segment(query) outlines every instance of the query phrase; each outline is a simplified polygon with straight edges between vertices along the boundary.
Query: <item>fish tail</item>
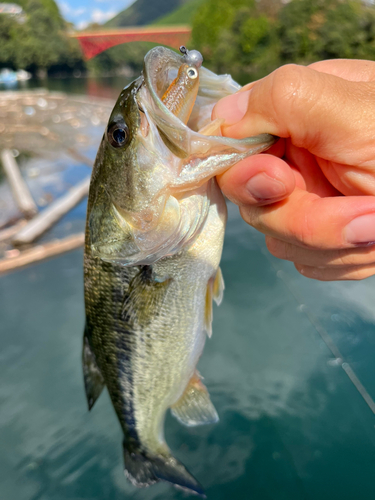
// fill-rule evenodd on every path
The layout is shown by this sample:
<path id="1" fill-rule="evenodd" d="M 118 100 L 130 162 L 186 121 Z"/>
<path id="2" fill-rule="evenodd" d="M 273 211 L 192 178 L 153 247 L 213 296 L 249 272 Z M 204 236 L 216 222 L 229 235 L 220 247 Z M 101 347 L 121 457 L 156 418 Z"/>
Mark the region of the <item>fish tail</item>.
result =
<path id="1" fill-rule="evenodd" d="M 125 474 L 131 483 L 138 487 L 146 487 L 160 481 L 166 481 L 171 483 L 180 488 L 196 494 L 203 498 L 206 498 L 203 488 L 198 482 L 177 459 L 171 455 L 167 456 L 159 455 L 151 455 L 139 450 L 129 449 L 124 441 L 124 452 Z"/>

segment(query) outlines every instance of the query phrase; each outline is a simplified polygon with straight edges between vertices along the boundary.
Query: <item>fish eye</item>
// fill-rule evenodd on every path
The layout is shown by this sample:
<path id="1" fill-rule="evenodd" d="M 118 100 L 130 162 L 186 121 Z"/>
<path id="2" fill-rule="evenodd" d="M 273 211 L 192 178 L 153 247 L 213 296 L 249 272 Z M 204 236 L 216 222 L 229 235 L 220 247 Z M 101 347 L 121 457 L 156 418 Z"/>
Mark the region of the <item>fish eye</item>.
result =
<path id="1" fill-rule="evenodd" d="M 187 70 L 187 75 L 188 73 L 189 78 L 194 79 L 196 79 L 198 75 L 198 71 L 193 67 L 189 67 Z"/>
<path id="2" fill-rule="evenodd" d="M 127 144 L 129 136 L 129 131 L 127 126 L 124 121 L 123 123 L 115 123 L 109 126 L 107 132 L 107 137 L 109 142 L 113 147 L 118 148 L 125 146 Z"/>

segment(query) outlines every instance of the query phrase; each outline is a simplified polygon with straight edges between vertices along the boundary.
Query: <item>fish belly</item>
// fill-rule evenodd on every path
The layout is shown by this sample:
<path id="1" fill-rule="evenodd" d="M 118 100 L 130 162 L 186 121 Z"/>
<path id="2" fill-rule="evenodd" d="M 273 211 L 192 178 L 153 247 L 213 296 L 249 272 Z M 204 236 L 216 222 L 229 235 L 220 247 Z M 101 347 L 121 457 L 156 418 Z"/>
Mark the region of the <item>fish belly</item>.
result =
<path id="1" fill-rule="evenodd" d="M 163 424 L 166 410 L 180 398 L 193 375 L 207 336 L 204 328 L 206 297 L 208 283 L 215 275 L 219 266 L 222 250 L 226 217 L 226 207 L 222 194 L 215 185 L 206 223 L 193 245 L 174 256 L 164 258 L 153 265 L 153 272 L 156 279 L 170 279 L 170 284 L 161 304 L 154 312 L 149 324 L 138 329 L 132 361 L 134 404 L 137 432 L 142 443 L 147 444 L 147 448 L 154 450 L 164 446 Z"/>

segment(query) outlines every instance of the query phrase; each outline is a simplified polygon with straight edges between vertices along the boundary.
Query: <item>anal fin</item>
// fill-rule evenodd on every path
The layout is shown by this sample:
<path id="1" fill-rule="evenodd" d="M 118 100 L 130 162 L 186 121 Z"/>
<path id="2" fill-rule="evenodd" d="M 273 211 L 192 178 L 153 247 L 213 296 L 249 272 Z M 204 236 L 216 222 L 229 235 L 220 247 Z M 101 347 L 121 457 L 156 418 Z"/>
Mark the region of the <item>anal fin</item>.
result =
<path id="1" fill-rule="evenodd" d="M 100 395 L 102 391 L 105 384 L 103 377 L 100 371 L 96 361 L 95 354 L 92 352 L 87 335 L 87 331 L 85 327 L 82 357 L 84 380 L 85 389 L 86 395 L 89 411 L 91 410 L 94 404 Z"/>
<path id="2" fill-rule="evenodd" d="M 212 327 L 213 313 L 212 300 L 213 298 L 212 287 L 213 289 L 211 279 L 208 283 L 206 292 L 205 303 L 205 304 L 204 327 L 206 331 L 209 338 L 212 336 Z"/>
<path id="3" fill-rule="evenodd" d="M 205 302 L 205 308 L 204 327 L 209 338 L 212 334 L 212 325 L 213 315 L 212 302 L 214 299 L 218 306 L 222 302 L 224 290 L 224 282 L 222 274 L 220 267 L 219 267 L 214 278 L 213 277 L 208 281 Z"/>
<path id="4" fill-rule="evenodd" d="M 222 272 L 220 267 L 219 267 L 216 274 L 213 285 L 213 298 L 218 306 L 221 304 L 223 297 L 225 287 Z"/>
<path id="5" fill-rule="evenodd" d="M 208 424 L 212 424 L 218 422 L 219 418 L 215 408 L 212 403 L 207 389 L 201 380 L 199 373 L 197 371 L 190 380 L 182 396 L 175 404 L 171 406 L 171 412 L 183 425 L 192 426 Z"/>

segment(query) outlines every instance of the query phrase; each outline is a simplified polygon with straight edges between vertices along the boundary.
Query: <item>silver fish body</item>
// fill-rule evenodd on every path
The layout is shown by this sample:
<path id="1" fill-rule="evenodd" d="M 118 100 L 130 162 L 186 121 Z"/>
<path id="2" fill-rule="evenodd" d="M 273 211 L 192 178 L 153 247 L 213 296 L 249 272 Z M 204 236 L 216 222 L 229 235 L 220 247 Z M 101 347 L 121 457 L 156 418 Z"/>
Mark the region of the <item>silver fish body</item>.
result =
<path id="1" fill-rule="evenodd" d="M 88 206 L 84 265 L 86 317 L 83 354 L 83 367 L 88 404 L 90 409 L 106 385 L 124 434 L 124 458 L 126 475 L 136 486 L 145 486 L 164 480 L 204 497 L 203 488 L 178 460 L 172 456 L 164 438 L 164 419 L 168 407 L 181 423 L 189 426 L 217 422 L 218 416 L 196 369 L 207 335 L 211 334 L 212 300 L 221 301 L 224 287 L 219 265 L 221 256 L 226 218 L 226 206 L 214 176 L 249 154 L 263 150 L 272 145 L 273 139 L 266 135 L 243 141 L 228 140 L 220 137 L 205 137 L 185 125 L 169 112 L 160 100 L 176 70 L 184 62 L 183 58 L 166 49 L 158 47 L 146 55 L 144 75 L 123 90 L 112 113 L 97 156 L 92 176 Z M 210 82 L 200 88 L 206 107 L 206 122 L 210 119 L 209 107 L 224 94 L 236 90 L 234 82 L 228 78 L 219 85 L 213 74 L 200 67 L 201 80 Z M 197 108 L 193 113 L 193 120 L 202 122 L 198 91 Z"/>

